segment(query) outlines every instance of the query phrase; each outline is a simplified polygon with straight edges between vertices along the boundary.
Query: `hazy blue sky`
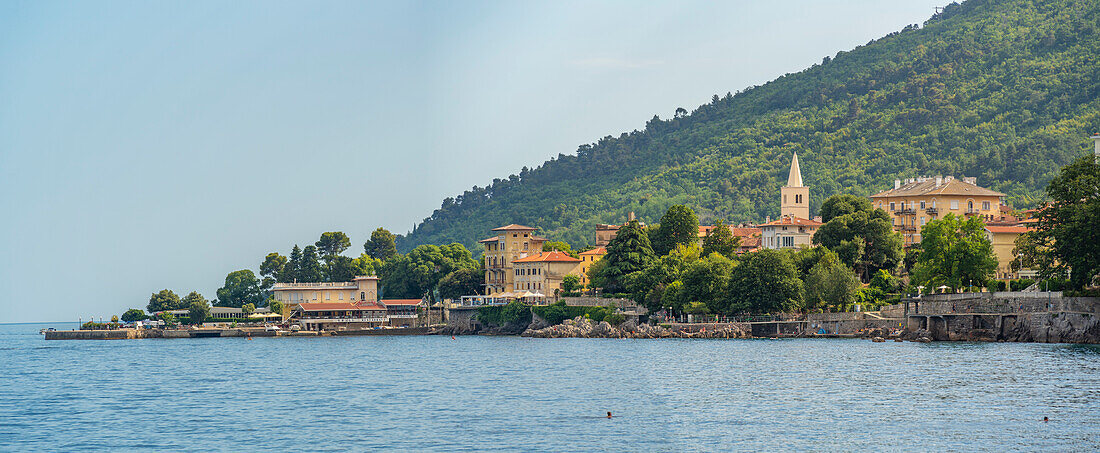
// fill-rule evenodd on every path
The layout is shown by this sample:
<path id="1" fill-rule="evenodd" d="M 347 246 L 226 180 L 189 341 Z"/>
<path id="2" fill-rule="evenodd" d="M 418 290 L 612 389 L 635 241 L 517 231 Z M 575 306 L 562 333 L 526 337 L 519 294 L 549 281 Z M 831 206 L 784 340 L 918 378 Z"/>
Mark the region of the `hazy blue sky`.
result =
<path id="1" fill-rule="evenodd" d="M 341 230 L 352 236 L 354 255 L 376 226 L 404 234 L 448 197 L 604 137 L 639 128 L 655 113 L 668 118 L 678 106 L 691 110 L 716 95 L 762 83 L 929 17 L 942 1 L 861 1 L 491 2 L 62 2 L 0 1 L 0 322 L 51 321 L 114 315 L 129 307 L 144 307 L 151 292 L 167 287 L 182 295 L 196 289 L 212 300 L 228 271 L 257 267 L 264 254 L 314 242 L 322 231 Z"/>

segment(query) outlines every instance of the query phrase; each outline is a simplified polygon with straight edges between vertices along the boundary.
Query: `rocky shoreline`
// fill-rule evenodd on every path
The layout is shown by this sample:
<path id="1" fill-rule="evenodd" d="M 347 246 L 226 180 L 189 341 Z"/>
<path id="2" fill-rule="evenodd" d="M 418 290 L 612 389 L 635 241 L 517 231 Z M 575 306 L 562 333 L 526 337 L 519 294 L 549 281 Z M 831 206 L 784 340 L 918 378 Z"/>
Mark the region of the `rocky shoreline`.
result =
<path id="1" fill-rule="evenodd" d="M 632 319 L 618 326 L 613 326 L 606 321 L 596 322 L 580 317 L 566 320 L 560 324 L 544 327 L 533 325 L 522 332 L 521 336 L 537 338 L 722 338 L 726 339 L 739 338 L 751 338 L 751 330 L 747 326 L 737 325 L 728 325 L 716 328 L 708 329 L 704 327 L 698 330 L 681 330 L 646 324 L 636 324 Z"/>

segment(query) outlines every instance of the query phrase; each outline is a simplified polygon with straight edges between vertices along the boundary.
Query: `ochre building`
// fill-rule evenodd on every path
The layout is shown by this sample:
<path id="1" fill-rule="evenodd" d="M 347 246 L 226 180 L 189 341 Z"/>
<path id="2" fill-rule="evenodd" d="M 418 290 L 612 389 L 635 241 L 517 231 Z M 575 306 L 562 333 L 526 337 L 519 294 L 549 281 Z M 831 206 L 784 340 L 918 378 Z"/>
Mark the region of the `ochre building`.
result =
<path id="1" fill-rule="evenodd" d="M 510 292 L 516 289 L 514 285 L 515 275 L 513 263 L 517 260 L 535 254 L 541 253 L 543 245 L 548 239 L 534 236 L 535 228 L 514 224 L 493 229 L 495 236 L 479 241 L 484 246 L 485 274 L 486 293 L 489 295 Z"/>
<path id="2" fill-rule="evenodd" d="M 957 179 L 951 176 L 913 178 L 905 180 L 895 180 L 894 188 L 875 194 L 870 197 L 875 208 L 880 208 L 890 214 L 895 230 L 902 234 L 905 247 L 921 242 L 921 228 L 929 221 L 941 218 L 948 213 L 953 213 L 957 216 L 978 216 L 987 221 L 996 220 L 1001 214 L 1001 207 L 1004 194 L 976 185 L 976 178 L 967 178 Z"/>

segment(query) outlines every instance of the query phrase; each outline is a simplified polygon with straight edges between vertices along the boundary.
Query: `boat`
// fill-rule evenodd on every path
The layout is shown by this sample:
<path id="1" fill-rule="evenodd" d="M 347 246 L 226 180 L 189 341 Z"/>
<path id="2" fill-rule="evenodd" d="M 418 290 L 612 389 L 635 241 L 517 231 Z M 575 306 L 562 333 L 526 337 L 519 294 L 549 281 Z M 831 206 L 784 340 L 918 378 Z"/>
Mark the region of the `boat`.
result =
<path id="1" fill-rule="evenodd" d="M 48 328 L 45 328 L 41 329 L 39 333 L 40 335 L 44 335 L 48 332 L 56 331 L 56 329 L 52 327 Z"/>

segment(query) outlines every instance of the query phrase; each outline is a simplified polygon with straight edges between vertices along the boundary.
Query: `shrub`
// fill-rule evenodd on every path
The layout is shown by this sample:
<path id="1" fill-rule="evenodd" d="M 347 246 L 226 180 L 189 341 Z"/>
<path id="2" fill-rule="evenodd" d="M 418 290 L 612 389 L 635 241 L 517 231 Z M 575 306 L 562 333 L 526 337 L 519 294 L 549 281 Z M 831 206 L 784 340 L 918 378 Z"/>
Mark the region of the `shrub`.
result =
<path id="1" fill-rule="evenodd" d="M 1035 281 L 1031 279 L 1018 279 L 1009 281 L 1010 291 L 1021 291 L 1031 286 Z"/>
<path id="2" fill-rule="evenodd" d="M 1006 282 L 997 280 L 990 280 L 987 285 L 990 291 L 993 292 L 1005 291 L 1007 285 Z"/>
<path id="3" fill-rule="evenodd" d="M 495 306 L 479 307 L 477 310 L 477 319 L 484 324 L 492 326 L 502 326 L 515 323 L 529 323 L 531 318 L 531 312 L 529 307 L 525 304 L 517 300 L 516 299 L 504 306 Z"/>

